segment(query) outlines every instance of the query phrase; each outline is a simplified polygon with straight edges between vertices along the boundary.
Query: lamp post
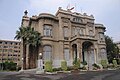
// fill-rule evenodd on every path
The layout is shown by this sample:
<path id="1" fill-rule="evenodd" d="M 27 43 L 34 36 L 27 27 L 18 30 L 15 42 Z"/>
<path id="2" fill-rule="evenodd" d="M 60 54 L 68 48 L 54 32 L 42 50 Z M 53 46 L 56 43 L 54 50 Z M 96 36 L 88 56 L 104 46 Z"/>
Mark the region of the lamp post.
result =
<path id="1" fill-rule="evenodd" d="M 39 53 L 39 59 L 42 59 L 42 53 Z"/>
<path id="2" fill-rule="evenodd" d="M 36 74 L 40 74 L 44 73 L 43 66 L 42 53 L 39 53 L 38 58 L 38 69 L 37 67 L 38 71 L 37 69 Z"/>
<path id="3" fill-rule="evenodd" d="M 38 66 L 39 64 L 38 68 L 40 68 L 41 71 L 42 69 L 42 53 L 39 53 L 39 59 L 38 62 L 39 60 L 38 64 L 39 62 Z"/>
<path id="4" fill-rule="evenodd" d="M 24 66 L 23 62 L 23 59 L 25 58 L 21 58 L 22 62 L 22 65 L 21 70 L 23 70 L 23 64 Z"/>

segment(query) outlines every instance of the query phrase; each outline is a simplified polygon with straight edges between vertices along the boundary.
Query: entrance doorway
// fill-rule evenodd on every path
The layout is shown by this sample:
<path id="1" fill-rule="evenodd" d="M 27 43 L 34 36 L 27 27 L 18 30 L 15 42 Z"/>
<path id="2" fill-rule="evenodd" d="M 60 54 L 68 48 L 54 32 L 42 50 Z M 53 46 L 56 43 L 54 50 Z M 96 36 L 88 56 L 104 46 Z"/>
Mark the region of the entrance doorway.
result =
<path id="1" fill-rule="evenodd" d="M 86 61 L 88 66 L 88 69 L 91 70 L 93 68 L 92 65 L 93 64 L 95 63 L 94 52 L 93 43 L 88 41 L 84 41 L 86 42 L 83 42 L 82 47 L 82 54 L 83 62 Z"/>
<path id="2" fill-rule="evenodd" d="M 75 44 L 72 45 L 73 56 L 73 60 L 77 60 L 77 55 L 78 57 L 77 52 L 77 45 Z"/>

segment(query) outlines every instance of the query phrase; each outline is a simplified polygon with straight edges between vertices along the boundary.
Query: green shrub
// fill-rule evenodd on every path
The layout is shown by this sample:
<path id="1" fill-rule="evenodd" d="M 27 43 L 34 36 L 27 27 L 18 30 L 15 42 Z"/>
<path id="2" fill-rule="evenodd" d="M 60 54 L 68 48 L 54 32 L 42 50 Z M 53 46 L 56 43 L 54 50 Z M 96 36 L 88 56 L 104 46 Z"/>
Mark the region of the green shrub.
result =
<path id="1" fill-rule="evenodd" d="M 59 68 L 53 68 L 53 72 L 57 71 L 61 71 L 62 70 L 60 66 Z"/>
<path id="2" fill-rule="evenodd" d="M 107 68 L 107 60 L 101 60 L 101 65 L 104 67 L 102 68 Z"/>
<path id="3" fill-rule="evenodd" d="M 61 68 L 63 71 L 67 71 L 67 62 L 66 61 L 62 61 L 61 64 Z"/>
<path id="4" fill-rule="evenodd" d="M 80 59 L 78 58 L 77 60 L 73 62 L 74 69 L 76 70 L 80 68 Z"/>
<path id="5" fill-rule="evenodd" d="M 17 64 L 13 62 L 8 63 L 10 64 L 10 70 L 16 70 Z"/>
<path id="6" fill-rule="evenodd" d="M 11 61 L 11 62 L 6 61 L 6 62 L 3 63 L 3 69 L 6 70 L 15 71 L 17 67 L 17 64 Z"/>
<path id="7" fill-rule="evenodd" d="M 69 71 L 74 69 L 74 67 L 72 66 L 68 66 L 67 69 Z"/>
<path id="8" fill-rule="evenodd" d="M 52 62 L 50 61 L 45 61 L 45 71 L 50 72 L 54 71 L 52 69 Z"/>
<path id="9" fill-rule="evenodd" d="M 95 63 L 92 65 L 94 68 L 95 69 L 100 69 L 100 66 Z"/>
<path id="10" fill-rule="evenodd" d="M 81 64 L 86 65 L 88 64 L 86 63 L 88 62 L 84 61 L 82 62 L 81 63 Z"/>
<path id="11" fill-rule="evenodd" d="M 8 61 L 5 61 L 4 64 L 4 70 L 10 70 L 11 65 L 10 64 Z"/>
<path id="12" fill-rule="evenodd" d="M 113 62 L 113 66 L 116 67 L 117 67 L 117 61 L 115 60 L 111 61 Z"/>

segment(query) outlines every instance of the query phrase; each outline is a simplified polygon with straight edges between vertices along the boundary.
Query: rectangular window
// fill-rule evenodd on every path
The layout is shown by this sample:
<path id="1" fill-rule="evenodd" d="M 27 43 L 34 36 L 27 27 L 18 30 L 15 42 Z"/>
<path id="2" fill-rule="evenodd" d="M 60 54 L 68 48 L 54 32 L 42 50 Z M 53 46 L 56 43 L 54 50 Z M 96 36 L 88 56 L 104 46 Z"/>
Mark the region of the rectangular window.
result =
<path id="1" fill-rule="evenodd" d="M 67 27 L 64 27 L 63 29 L 64 39 L 68 40 L 69 35 L 67 34 L 69 34 L 68 30 L 69 31 Z"/>
<path id="2" fill-rule="evenodd" d="M 44 33 L 43 31 L 44 35 L 45 36 L 52 36 L 52 27 L 49 25 L 44 25 Z"/>
<path id="3" fill-rule="evenodd" d="M 0 43 L 1 44 L 2 44 L 1 40 Z"/>
<path id="4" fill-rule="evenodd" d="M 93 36 L 93 31 L 91 29 L 89 32 L 89 36 Z"/>
<path id="5" fill-rule="evenodd" d="M 73 27 L 72 30 L 72 36 L 75 36 L 75 27 Z"/>
<path id="6" fill-rule="evenodd" d="M 8 48 L 8 46 L 4 46 L 4 48 Z"/>
<path id="7" fill-rule="evenodd" d="M 69 49 L 64 49 L 64 57 L 66 61 L 69 61 Z"/>

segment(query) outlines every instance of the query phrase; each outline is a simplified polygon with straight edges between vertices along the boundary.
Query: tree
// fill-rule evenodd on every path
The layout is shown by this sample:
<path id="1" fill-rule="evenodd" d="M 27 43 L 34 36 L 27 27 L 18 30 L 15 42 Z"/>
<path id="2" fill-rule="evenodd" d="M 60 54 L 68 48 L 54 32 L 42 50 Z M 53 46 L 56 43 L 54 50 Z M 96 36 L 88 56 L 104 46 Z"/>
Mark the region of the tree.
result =
<path id="1" fill-rule="evenodd" d="M 28 40 L 29 48 L 29 68 L 36 68 L 36 63 L 38 56 L 39 51 L 39 47 L 41 44 L 41 35 L 38 31 L 34 31 L 34 30 L 32 27 L 30 31 L 29 29 L 30 33 L 29 31 L 30 35 Z"/>
<path id="2" fill-rule="evenodd" d="M 112 61 L 115 57 L 116 59 L 117 54 L 119 53 L 119 49 L 117 45 L 113 42 L 112 38 L 108 37 L 110 36 L 105 36 L 105 40 L 106 44 L 107 55 L 109 63 L 112 63 Z"/>
<path id="3" fill-rule="evenodd" d="M 21 40 L 23 44 L 22 43 L 23 49 L 23 69 L 26 69 L 26 47 L 27 39 L 29 34 L 27 33 L 28 31 L 26 27 L 21 26 L 19 29 L 19 30 L 16 31 L 16 37 L 15 35 L 14 39 Z"/>
<path id="4" fill-rule="evenodd" d="M 16 34 L 15 39 L 20 40 L 22 40 L 23 44 L 23 69 L 26 69 L 26 46 L 29 45 L 29 53 L 30 51 L 29 56 L 30 58 L 29 59 L 29 65 L 31 60 L 30 59 L 32 59 L 33 61 L 34 66 L 36 62 L 35 62 L 37 58 L 38 49 L 40 44 L 41 44 L 41 37 L 39 32 L 35 31 L 34 32 L 34 28 L 28 27 L 23 27 L 23 26 L 19 28 L 20 29 L 16 31 Z M 31 66 L 30 64 L 29 66 Z"/>

